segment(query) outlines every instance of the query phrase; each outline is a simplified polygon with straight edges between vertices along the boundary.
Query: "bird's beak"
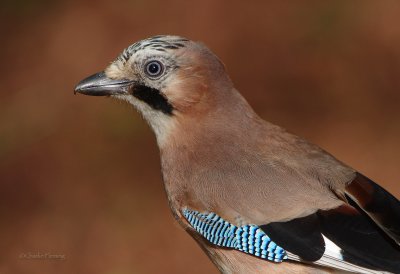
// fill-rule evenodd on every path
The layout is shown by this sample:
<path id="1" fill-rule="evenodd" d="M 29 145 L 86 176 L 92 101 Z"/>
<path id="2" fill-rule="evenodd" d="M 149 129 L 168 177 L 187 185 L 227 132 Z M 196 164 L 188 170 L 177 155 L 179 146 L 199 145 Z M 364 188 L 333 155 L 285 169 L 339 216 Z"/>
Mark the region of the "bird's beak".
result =
<path id="1" fill-rule="evenodd" d="M 130 94 L 128 93 L 132 88 L 135 81 L 122 79 L 123 80 L 114 80 L 107 77 L 104 72 L 100 72 L 86 78 L 80 82 L 78 84 L 75 88 L 74 93 L 79 93 L 87 95 L 96 96 L 122 95 Z"/>

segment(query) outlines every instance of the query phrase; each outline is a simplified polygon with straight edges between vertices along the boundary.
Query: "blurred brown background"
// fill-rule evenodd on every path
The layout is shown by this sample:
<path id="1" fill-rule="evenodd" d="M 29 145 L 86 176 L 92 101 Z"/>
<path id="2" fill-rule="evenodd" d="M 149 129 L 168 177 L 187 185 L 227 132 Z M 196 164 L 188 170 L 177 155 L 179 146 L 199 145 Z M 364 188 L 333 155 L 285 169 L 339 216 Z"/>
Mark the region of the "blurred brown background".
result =
<path id="1" fill-rule="evenodd" d="M 140 273 L 216 273 L 215 269 L 192 239 L 175 224 L 168 208 L 159 170 L 159 158 L 154 137 L 147 126 L 129 106 L 109 99 L 73 95 L 74 85 L 83 78 L 104 68 L 124 48 L 135 41 L 157 34 L 176 34 L 203 41 L 224 61 L 237 87 L 261 116 L 313 141 L 384 186 L 399 198 L 400 194 L 400 1 L 216 1 L 212 0 L 194 1 L 131 0 L 117 1 L 49 1 L 6 0 L 1 2 L 0 19 L 1 42 L 0 49 L 0 273 L 90 273 L 111 274 Z M 65 255 L 65 260 L 19 258 L 30 253 Z"/>

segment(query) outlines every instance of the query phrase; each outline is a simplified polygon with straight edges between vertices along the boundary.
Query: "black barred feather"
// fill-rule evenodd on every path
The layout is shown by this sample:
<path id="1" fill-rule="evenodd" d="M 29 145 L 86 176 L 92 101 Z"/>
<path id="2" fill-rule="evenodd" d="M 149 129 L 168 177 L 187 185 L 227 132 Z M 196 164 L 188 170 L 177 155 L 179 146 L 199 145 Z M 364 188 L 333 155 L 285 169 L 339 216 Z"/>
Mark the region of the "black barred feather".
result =
<path id="1" fill-rule="evenodd" d="M 216 214 L 214 213 L 202 213 L 192 210 L 184 209 L 183 214 L 192 227 L 201 235 L 209 241 L 209 242 L 218 246 L 235 249 L 260 258 L 274 262 L 281 262 L 287 258 L 286 251 L 274 242 L 256 225 L 246 225 L 238 227 L 226 221 Z"/>

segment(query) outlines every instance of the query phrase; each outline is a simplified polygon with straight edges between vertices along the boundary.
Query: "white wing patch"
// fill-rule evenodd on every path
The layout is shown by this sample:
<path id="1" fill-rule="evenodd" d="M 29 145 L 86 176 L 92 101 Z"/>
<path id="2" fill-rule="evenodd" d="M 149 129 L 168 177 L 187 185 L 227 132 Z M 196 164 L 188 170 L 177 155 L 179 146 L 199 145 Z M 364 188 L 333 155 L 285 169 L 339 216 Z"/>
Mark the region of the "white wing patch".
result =
<path id="1" fill-rule="evenodd" d="M 367 274 L 385 274 L 390 272 L 373 270 L 355 265 L 350 263 L 343 260 L 342 249 L 325 236 L 323 236 L 325 243 L 325 252 L 321 259 L 317 261 L 313 262 L 313 264 L 332 268 L 345 271 L 354 273 Z M 305 262 L 298 256 L 289 252 L 287 252 L 288 259 L 295 261 L 303 262 L 308 263 L 310 262 Z"/>

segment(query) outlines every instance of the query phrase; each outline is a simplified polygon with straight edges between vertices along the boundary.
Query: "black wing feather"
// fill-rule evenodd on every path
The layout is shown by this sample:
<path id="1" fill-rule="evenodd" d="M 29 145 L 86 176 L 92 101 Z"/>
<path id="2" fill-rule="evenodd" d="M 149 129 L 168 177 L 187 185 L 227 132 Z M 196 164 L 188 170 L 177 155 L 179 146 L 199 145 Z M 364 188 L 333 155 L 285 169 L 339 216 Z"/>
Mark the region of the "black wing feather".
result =
<path id="1" fill-rule="evenodd" d="M 286 250 L 297 255 L 302 259 L 306 261 L 315 261 L 319 259 L 323 256 L 325 250 L 325 246 L 323 238 L 321 234 L 318 216 L 313 214 L 302 218 L 298 218 L 287 222 L 276 222 L 261 226 L 260 227 L 273 241 Z"/>
<path id="2" fill-rule="evenodd" d="M 343 260 L 355 265 L 376 270 L 387 271 L 400 274 L 400 248 L 393 239 L 396 239 L 400 218 L 396 215 L 400 205 L 396 199 L 374 183 L 371 188 L 374 195 L 367 199 L 359 194 L 357 204 L 350 199 L 348 204 L 343 204 L 341 207 L 329 210 L 320 210 L 308 216 L 291 220 L 287 222 L 277 222 L 259 226 L 271 239 L 286 250 L 298 256 L 305 261 L 317 261 L 322 257 L 325 251 L 325 245 L 322 234 L 342 249 Z M 357 206 L 362 202 L 363 208 Z M 374 209 L 373 204 L 379 208 Z M 353 194 L 350 198 L 355 196 L 353 189 Z"/>
<path id="3" fill-rule="evenodd" d="M 360 207 L 381 229 L 399 245 L 400 245 L 400 204 L 399 200 L 373 181 L 359 173 L 356 173 L 355 179 L 346 186 L 346 195 Z"/>
<path id="4" fill-rule="evenodd" d="M 319 217 L 322 233 L 333 242 L 342 249 L 343 260 L 356 265 L 372 269 L 389 271 L 396 273 L 400 273 L 400 250 L 396 244 L 381 230 L 376 225 L 368 216 L 349 205 L 344 205 L 336 209 L 327 211 L 320 211 L 317 213 Z"/>

